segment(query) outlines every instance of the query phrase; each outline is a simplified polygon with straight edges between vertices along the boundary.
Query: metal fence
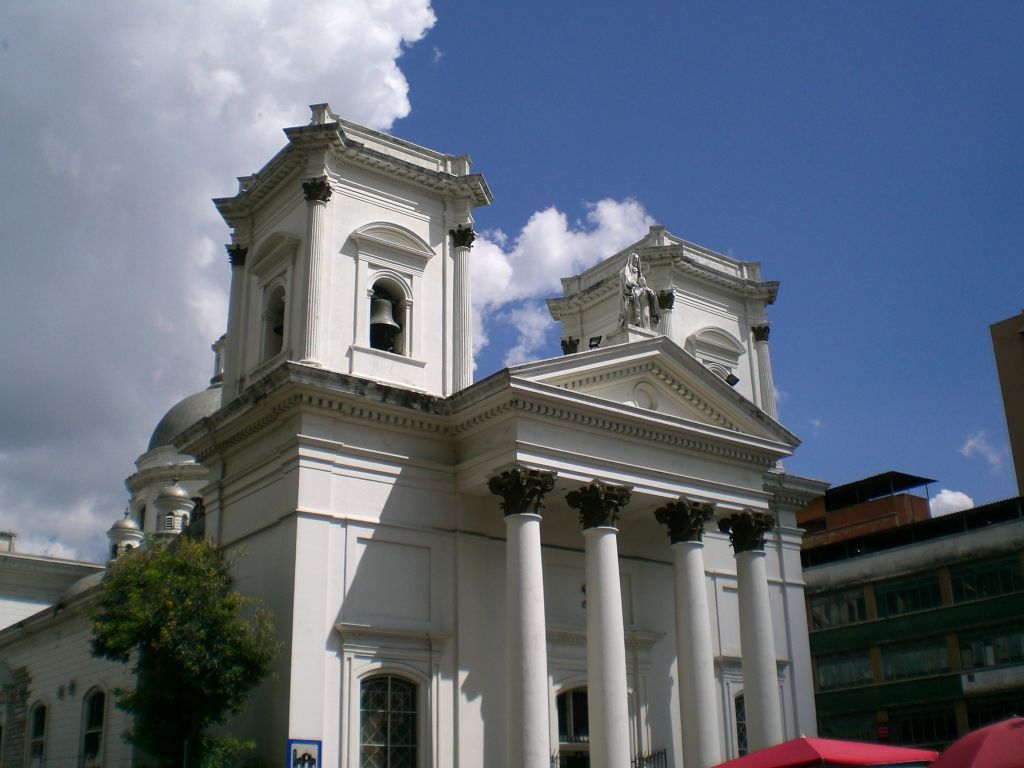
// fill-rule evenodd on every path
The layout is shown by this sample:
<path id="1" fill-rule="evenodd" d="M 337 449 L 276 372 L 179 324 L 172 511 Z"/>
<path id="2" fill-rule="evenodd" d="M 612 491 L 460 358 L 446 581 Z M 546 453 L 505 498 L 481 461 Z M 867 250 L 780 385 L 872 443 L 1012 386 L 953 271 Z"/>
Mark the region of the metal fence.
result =
<path id="1" fill-rule="evenodd" d="M 667 749 L 661 749 L 644 754 L 636 755 L 631 761 L 631 768 L 668 768 Z M 584 754 L 576 755 L 556 755 L 551 756 L 550 768 L 577 768 L 581 766 L 589 766 L 589 756 Z"/>
<path id="2" fill-rule="evenodd" d="M 634 757 L 631 763 L 632 768 L 667 768 L 667 749 L 661 749 Z"/>

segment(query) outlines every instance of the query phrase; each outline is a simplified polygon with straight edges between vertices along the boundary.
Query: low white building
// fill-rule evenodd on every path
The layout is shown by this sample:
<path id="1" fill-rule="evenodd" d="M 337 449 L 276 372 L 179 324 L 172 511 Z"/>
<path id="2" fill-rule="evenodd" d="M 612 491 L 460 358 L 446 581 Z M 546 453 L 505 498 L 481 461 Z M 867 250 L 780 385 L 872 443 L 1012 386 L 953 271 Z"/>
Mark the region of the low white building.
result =
<path id="1" fill-rule="evenodd" d="M 484 177 L 469 172 L 469 158 L 435 152 L 342 120 L 325 105 L 314 105 L 310 125 L 287 129 L 288 144 L 256 174 L 241 178 L 237 195 L 215 201 L 230 229 L 231 292 L 227 334 L 215 347 L 224 366 L 211 387 L 171 409 L 128 482 L 134 520 L 148 532 L 181 528 L 190 509 L 160 510 L 159 494 L 174 479 L 202 504 L 205 536 L 246 554 L 237 564 L 238 587 L 272 609 L 283 644 L 275 671 L 228 730 L 257 741 L 260 756 L 271 763 L 308 752 L 330 766 L 544 766 L 659 764 L 704 768 L 741 752 L 816 731 L 796 511 L 825 487 L 779 469 L 799 440 L 776 421 L 766 311 L 778 284 L 761 281 L 760 268 L 681 240 L 660 227 L 586 272 L 563 280 L 563 296 L 549 301 L 552 316 L 562 322 L 564 356 L 513 367 L 472 384 L 470 283 L 473 209 L 492 200 Z M 53 660 L 47 649 L 10 630 L 0 632 L 0 660 L 20 681 L 22 717 L 52 694 L 37 683 Z M 57 754 L 51 728 L 45 738 L 46 764 L 72 764 L 82 751 Z M 27 731 L 20 744 L 0 750 L 5 768 L 34 749 Z M 123 766 L 131 752 L 110 748 L 105 763 Z"/>

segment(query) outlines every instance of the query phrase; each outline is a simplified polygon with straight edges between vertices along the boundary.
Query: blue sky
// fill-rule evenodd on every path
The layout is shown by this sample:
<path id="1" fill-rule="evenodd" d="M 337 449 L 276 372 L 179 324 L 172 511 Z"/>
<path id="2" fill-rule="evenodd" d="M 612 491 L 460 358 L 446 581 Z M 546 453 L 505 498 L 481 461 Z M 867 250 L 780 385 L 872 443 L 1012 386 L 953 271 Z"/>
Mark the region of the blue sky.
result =
<path id="1" fill-rule="evenodd" d="M 987 326 L 1024 307 L 1020 244 L 1024 239 L 1024 55 L 1020 44 L 1024 7 L 1021 3 L 598 3 L 583 17 L 570 4 L 525 2 L 488 12 L 475 3 L 439 2 L 437 28 L 405 57 L 414 110 L 392 130 L 427 144 L 469 151 L 495 191 L 495 205 L 478 213 L 478 226 L 515 233 L 535 210 L 554 205 L 572 220 L 584 217 L 586 201 L 632 198 L 673 233 L 738 258 L 762 261 L 766 278 L 782 281 L 770 338 L 782 420 L 805 440 L 788 470 L 839 483 L 889 469 L 922 474 L 981 503 L 1015 494 Z M 484 373 L 501 366 L 502 332 L 492 327 L 492 342 L 478 361 Z M 557 354 L 557 330 L 552 330 L 542 353 Z M 973 435 L 983 450 L 961 450 Z"/>
<path id="2" fill-rule="evenodd" d="M 778 302 L 770 311 L 772 353 L 782 421 L 805 441 L 788 470 L 838 483 L 890 469 L 922 474 L 980 504 L 1015 494 L 987 326 L 1024 307 L 1019 250 L 1024 238 L 1024 51 L 1024 4 L 919 2 L 487 3 L 452 0 L 352 0 L 296 4 L 285 0 L 167 0 L 136 8 L 114 0 L 47 4 L 13 0 L 0 7 L 0 102 L 6 107 L 0 153 L 0 225 L 4 226 L 0 399 L 0 527 L 18 530 L 21 550 L 101 557 L 105 530 L 128 501 L 122 483 L 163 411 L 209 378 L 209 345 L 224 329 L 228 270 L 222 247 L 228 236 L 209 199 L 234 192 L 234 177 L 257 170 L 283 143 L 282 128 L 308 121 L 307 104 L 326 101 L 345 117 L 439 150 L 470 154 L 494 190 L 495 204 L 477 212 L 478 377 L 512 360 L 558 354 L 558 328 L 545 320 L 541 299 L 557 291 L 557 278 L 605 258 L 657 222 L 677 235 L 740 259 L 762 261 L 765 278 L 782 282 Z"/>

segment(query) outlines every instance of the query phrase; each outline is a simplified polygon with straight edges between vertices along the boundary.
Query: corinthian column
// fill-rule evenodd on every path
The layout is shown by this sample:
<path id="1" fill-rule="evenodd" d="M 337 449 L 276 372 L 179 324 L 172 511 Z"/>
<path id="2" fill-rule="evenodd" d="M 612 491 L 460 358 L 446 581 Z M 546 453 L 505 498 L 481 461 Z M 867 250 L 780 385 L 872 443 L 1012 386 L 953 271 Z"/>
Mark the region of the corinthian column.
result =
<path id="1" fill-rule="evenodd" d="M 554 487 L 555 473 L 527 469 L 517 465 L 488 481 L 490 492 L 502 497 L 501 507 L 506 521 L 506 667 L 507 767 L 549 768 L 551 750 L 548 717 L 548 677 L 546 649 L 546 633 L 540 527 L 543 495 Z"/>
<path id="2" fill-rule="evenodd" d="M 721 762 L 720 734 L 711 632 L 707 598 L 702 539 L 705 521 L 710 520 L 713 513 L 713 505 L 681 499 L 655 510 L 655 519 L 667 526 L 674 557 L 674 578 L 677 661 L 684 765 L 688 768 L 708 768 Z"/>
<path id="3" fill-rule="evenodd" d="M 326 243 L 325 224 L 327 205 L 332 193 L 328 178 L 320 177 L 303 183 L 304 195 L 308 205 L 307 230 L 306 288 L 304 324 L 302 337 L 303 345 L 302 363 L 319 367 L 323 366 L 323 323 L 325 270 L 327 266 L 325 257 Z"/>
<path id="4" fill-rule="evenodd" d="M 780 743 L 784 740 L 776 659 L 765 561 L 764 535 L 774 527 L 774 519 L 771 515 L 746 510 L 718 520 L 721 531 L 729 532 L 736 559 L 742 664 L 749 750 L 753 751 Z"/>
<path id="5" fill-rule="evenodd" d="M 568 494 L 566 498 L 570 507 L 578 510 L 585 541 L 587 668 L 590 739 L 590 763 L 593 768 L 626 768 L 630 765 L 628 703 L 624 630 L 617 547 L 617 530 L 615 526 L 619 511 L 631 499 L 628 487 L 608 485 L 596 479 L 590 484 Z"/>
<path id="6" fill-rule="evenodd" d="M 773 418 L 777 418 L 777 412 L 768 341 L 770 330 L 769 325 L 764 324 L 757 326 L 753 326 L 751 330 L 754 336 L 758 370 L 758 386 L 762 410 Z"/>
<path id="7" fill-rule="evenodd" d="M 227 342 L 225 350 L 224 373 L 222 382 L 223 392 L 223 402 L 227 403 L 238 394 L 239 358 L 241 347 L 240 329 L 245 271 L 244 267 L 248 248 L 239 244 L 225 245 L 231 267 L 231 273 L 227 327 Z"/>
<path id="8" fill-rule="evenodd" d="M 456 229 L 450 230 L 453 244 L 454 268 L 453 365 L 453 390 L 457 391 L 469 386 L 472 382 L 472 321 L 471 288 L 469 257 L 471 247 L 476 235 L 470 225 L 459 225 Z"/>

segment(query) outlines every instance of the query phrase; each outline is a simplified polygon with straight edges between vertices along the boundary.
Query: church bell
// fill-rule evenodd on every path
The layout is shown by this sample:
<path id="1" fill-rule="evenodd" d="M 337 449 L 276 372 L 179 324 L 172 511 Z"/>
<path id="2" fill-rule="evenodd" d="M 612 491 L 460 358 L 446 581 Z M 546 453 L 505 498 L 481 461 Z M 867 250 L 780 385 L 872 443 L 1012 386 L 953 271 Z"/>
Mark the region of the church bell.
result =
<path id="1" fill-rule="evenodd" d="M 394 320 L 393 313 L 394 304 L 392 300 L 378 294 L 373 297 L 371 304 L 370 331 L 371 339 L 371 347 L 387 351 L 394 351 L 394 340 L 397 333 L 401 330 L 401 326 Z"/>

